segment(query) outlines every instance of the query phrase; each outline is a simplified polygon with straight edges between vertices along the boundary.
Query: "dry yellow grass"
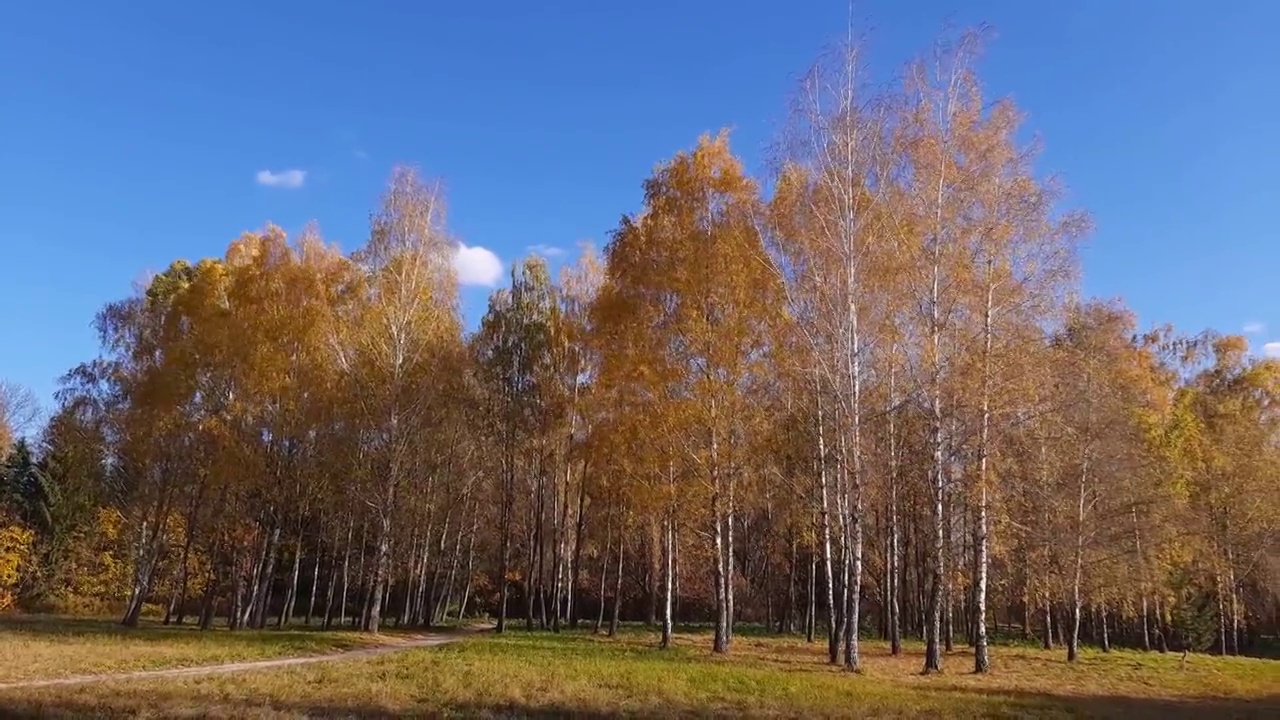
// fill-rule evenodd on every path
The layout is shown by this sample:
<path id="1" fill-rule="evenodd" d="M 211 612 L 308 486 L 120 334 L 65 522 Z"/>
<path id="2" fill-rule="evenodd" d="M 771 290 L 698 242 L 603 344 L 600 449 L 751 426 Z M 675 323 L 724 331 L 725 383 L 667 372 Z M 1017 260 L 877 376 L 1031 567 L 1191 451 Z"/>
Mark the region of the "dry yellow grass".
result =
<path id="1" fill-rule="evenodd" d="M 14 615 L 0 617 L 0 683 L 117 671 L 145 670 L 326 653 L 362 647 L 378 640 L 351 632 L 323 632 L 303 627 L 278 630 L 230 632 L 223 628 L 202 632 L 192 626 L 166 626 L 146 620 L 136 629 L 123 628 L 117 621 L 102 619 Z"/>
<path id="2" fill-rule="evenodd" d="M 71 687 L 0 691 L 0 706 L 14 717 L 96 716 L 253 718 L 438 716 L 483 717 L 730 717 L 1080 717 L 1170 718 L 1280 717 L 1280 662 L 1192 655 L 1184 668 L 1178 655 L 1085 652 L 1079 664 L 1067 665 L 1061 653 L 1009 646 L 994 649 L 995 672 L 983 677 L 970 674 L 968 655 L 958 653 L 948 658 L 943 676 L 920 676 L 921 648 L 909 645 L 907 655 L 893 659 L 881 643 L 866 643 L 865 673 L 856 677 L 824 664 L 823 648 L 791 639 L 740 635 L 729 658 L 712 657 L 706 635 L 680 635 L 673 651 L 656 650 L 653 633 L 635 630 L 613 640 L 574 633 L 559 635 L 517 632 L 503 637 L 475 636 L 452 645 L 363 660 L 213 677 L 111 682 Z"/>

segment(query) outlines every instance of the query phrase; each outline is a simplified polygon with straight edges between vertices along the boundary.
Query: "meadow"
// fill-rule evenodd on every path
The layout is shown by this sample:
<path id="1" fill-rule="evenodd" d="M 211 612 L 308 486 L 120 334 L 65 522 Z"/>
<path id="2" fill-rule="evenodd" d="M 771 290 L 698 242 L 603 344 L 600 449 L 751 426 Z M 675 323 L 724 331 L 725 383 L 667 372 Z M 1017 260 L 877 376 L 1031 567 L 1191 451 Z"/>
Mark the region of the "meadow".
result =
<path id="1" fill-rule="evenodd" d="M 379 640 L 358 633 L 338 631 L 325 632 L 305 626 L 282 629 L 231 631 L 222 628 L 203 633 L 193 626 L 165 626 L 153 620 L 146 620 L 136 629 L 122 627 L 118 620 L 64 616 L 12 615 L 0 621 L 0 685 L 26 681 L 113 672 L 166 669 L 235 662 L 331 653 L 371 646 Z"/>
<path id="2" fill-rule="evenodd" d="M 877 640 L 864 643 L 864 670 L 856 676 L 824 663 L 824 647 L 795 638 L 744 632 L 736 636 L 730 656 L 716 657 L 710 651 L 710 638 L 702 632 L 680 633 L 673 648 L 659 651 L 653 630 L 626 626 L 615 639 L 580 631 L 556 634 L 518 630 L 502 635 L 471 633 L 450 644 L 428 649 L 410 649 L 369 659 L 345 659 L 303 666 L 214 675 L 113 680 L 54 687 L 0 687 L 0 713 L 5 717 L 209 717 L 242 718 L 353 717 L 1017 717 L 1280 717 L 1280 662 L 1261 659 L 1115 651 L 1084 650 L 1078 663 L 1068 665 L 1062 652 L 1015 645 L 994 647 L 994 672 L 982 677 L 970 673 L 971 658 L 961 648 L 947 657 L 942 675 L 920 675 L 923 647 L 909 643 L 896 658 Z M 174 667 L 338 651 L 398 640 L 394 630 L 379 638 L 304 629 L 237 633 L 151 626 L 128 632 L 94 620 L 28 619 L 0 621 L 0 683 L 126 669 Z"/>

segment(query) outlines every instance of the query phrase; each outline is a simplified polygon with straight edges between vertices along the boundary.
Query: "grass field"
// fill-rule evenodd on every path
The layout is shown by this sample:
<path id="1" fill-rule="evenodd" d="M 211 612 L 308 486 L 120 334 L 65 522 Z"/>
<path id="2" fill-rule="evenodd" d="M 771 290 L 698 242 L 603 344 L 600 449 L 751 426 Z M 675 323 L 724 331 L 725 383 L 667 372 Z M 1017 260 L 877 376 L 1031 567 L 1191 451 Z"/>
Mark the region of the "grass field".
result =
<path id="1" fill-rule="evenodd" d="M 824 664 L 823 647 L 792 639 L 740 634 L 729 657 L 712 657 L 707 635 L 679 635 L 674 650 L 656 650 L 654 633 L 632 628 L 613 640 L 584 633 L 549 634 L 517 632 L 504 636 L 474 635 L 454 644 L 379 657 L 228 675 L 121 681 L 52 688 L 21 688 L 0 691 L 0 715 L 11 717 L 113 716 L 142 717 L 388 717 L 392 716 L 533 717 L 725 716 L 786 717 L 1084 717 L 1167 718 L 1280 717 L 1280 661 L 1191 655 L 1184 667 L 1178 655 L 1085 651 L 1079 663 L 1068 666 L 1061 652 L 1018 647 L 994 648 L 994 673 L 981 677 L 968 673 L 970 658 L 961 652 L 949 657 L 942 676 L 920 676 L 921 647 L 909 645 L 904 656 L 893 659 L 881 643 L 865 644 L 865 673 L 855 677 Z M 57 645 L 70 666 L 89 667 L 105 645 L 120 657 L 137 654 L 148 667 L 189 660 L 210 646 L 200 662 L 236 655 L 240 658 L 289 653 L 287 635 L 294 635 L 306 653 L 320 649 L 319 643 L 361 640 L 319 633 L 249 634 L 214 633 L 205 639 L 153 628 L 135 634 L 41 634 L 42 642 Z M 20 653 L 8 652 L 14 636 L 32 643 L 24 628 L 6 624 L 0 632 L 0 674 L 30 676 Z"/>
<path id="2" fill-rule="evenodd" d="M 278 630 L 230 632 L 223 628 L 202 633 L 192 625 L 176 627 L 145 620 L 138 629 L 125 629 L 116 620 L 41 616 L 7 616 L 0 620 L 0 683 L 117 671 L 146 670 L 327 653 L 367 646 L 376 640 L 367 636 L 349 632 L 323 632 L 303 627 Z"/>

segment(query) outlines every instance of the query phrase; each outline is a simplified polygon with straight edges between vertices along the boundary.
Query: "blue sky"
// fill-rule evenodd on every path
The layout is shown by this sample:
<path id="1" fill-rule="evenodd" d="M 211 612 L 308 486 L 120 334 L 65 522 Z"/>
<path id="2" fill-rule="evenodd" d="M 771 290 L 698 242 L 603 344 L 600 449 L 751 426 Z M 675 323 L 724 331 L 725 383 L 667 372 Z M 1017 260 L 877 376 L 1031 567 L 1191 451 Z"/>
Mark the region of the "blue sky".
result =
<path id="1" fill-rule="evenodd" d="M 0 13 L 0 315 L 4 331 L 0 376 L 29 385 L 47 401 L 65 369 L 97 353 L 91 319 L 102 303 L 128 294 L 133 280 L 176 259 L 218 255 L 239 232 L 273 221 L 292 231 L 311 219 L 347 250 L 358 245 L 392 164 L 406 161 L 447 182 L 452 228 L 467 245 L 489 249 L 505 264 L 538 244 L 571 249 L 582 239 L 602 242 L 621 214 L 638 208 L 641 181 L 656 163 L 720 126 L 733 126 L 735 147 L 754 169 L 782 118 L 793 81 L 827 43 L 844 36 L 848 11 L 844 0 L 651 2 L 321 2 L 113 3 L 44 1 L 8 4 Z M 1250 335 L 1257 347 L 1280 338 L 1275 278 L 1280 277 L 1280 197 L 1273 171 L 1280 163 L 1275 118 L 1280 115 L 1279 3 L 1262 0 L 1056 3 L 862 0 L 855 12 L 870 28 L 876 68 L 887 74 L 929 43 L 944 23 L 991 23 L 997 33 L 982 64 L 990 95 L 1013 95 L 1046 143 L 1042 167 L 1065 175 L 1074 202 L 1092 210 L 1098 226 L 1084 257 L 1087 292 L 1124 298 L 1145 322 L 1240 332 L 1248 323 L 1270 325 Z M 488 288 L 468 287 L 463 302 L 472 321 L 481 313 Z"/>

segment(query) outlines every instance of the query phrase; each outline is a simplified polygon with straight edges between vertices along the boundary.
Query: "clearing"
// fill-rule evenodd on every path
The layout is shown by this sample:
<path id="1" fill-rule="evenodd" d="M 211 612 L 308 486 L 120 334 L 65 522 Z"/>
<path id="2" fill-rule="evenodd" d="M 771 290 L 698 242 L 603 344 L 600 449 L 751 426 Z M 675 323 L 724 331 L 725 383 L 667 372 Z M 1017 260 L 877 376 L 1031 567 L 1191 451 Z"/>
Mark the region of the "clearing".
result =
<path id="1" fill-rule="evenodd" d="M 273 659 L 307 657 L 380 647 L 405 635 L 394 630 L 375 637 L 347 631 L 323 631 L 307 626 L 293 626 L 280 630 L 251 630 L 231 632 L 222 627 L 202 632 L 192 625 L 166 626 L 145 618 L 137 629 L 124 628 L 116 620 L 52 616 L 14 616 L 0 616 L 0 686 L 23 682 L 105 673 L 146 671 Z"/>
<path id="2" fill-rule="evenodd" d="M 1018 646 L 993 647 L 994 672 L 981 678 L 968 672 L 972 659 L 958 647 L 941 676 L 919 676 L 923 648 L 909 644 L 901 657 L 891 657 L 882 642 L 864 642 L 864 673 L 855 677 L 825 664 L 822 643 L 808 644 L 801 639 L 739 632 L 729 657 L 713 657 L 707 634 L 681 633 L 673 650 L 657 650 L 656 632 L 628 627 L 614 640 L 587 632 L 476 634 L 440 647 L 408 648 L 371 657 L 213 675 L 120 680 L 74 685 L 0 689 L 0 715 L 7 717 L 160 717 L 183 716 L 251 718 L 438 716 L 525 717 L 746 716 L 763 717 L 1127 717 L 1280 717 L 1280 661 L 1190 655 L 1184 666 L 1179 655 L 1084 649 L 1080 662 L 1068 666 L 1061 652 Z M 138 662 L 160 667 L 176 657 L 191 660 L 210 645 L 199 664 L 208 664 L 210 656 L 253 655 L 255 639 L 264 649 L 258 654 L 280 657 L 290 642 L 371 644 L 388 642 L 349 634 L 293 630 L 235 634 L 220 630 L 209 634 L 152 627 L 140 631 L 82 635 L 83 647 L 69 634 L 55 643 L 69 665 L 84 669 L 106 642 L 120 660 L 138 652 Z M 31 676 L 25 656 L 8 644 L 24 632 L 8 622 L 0 624 L 0 677 Z M 171 645 L 182 651 L 175 656 L 163 650 Z"/>

